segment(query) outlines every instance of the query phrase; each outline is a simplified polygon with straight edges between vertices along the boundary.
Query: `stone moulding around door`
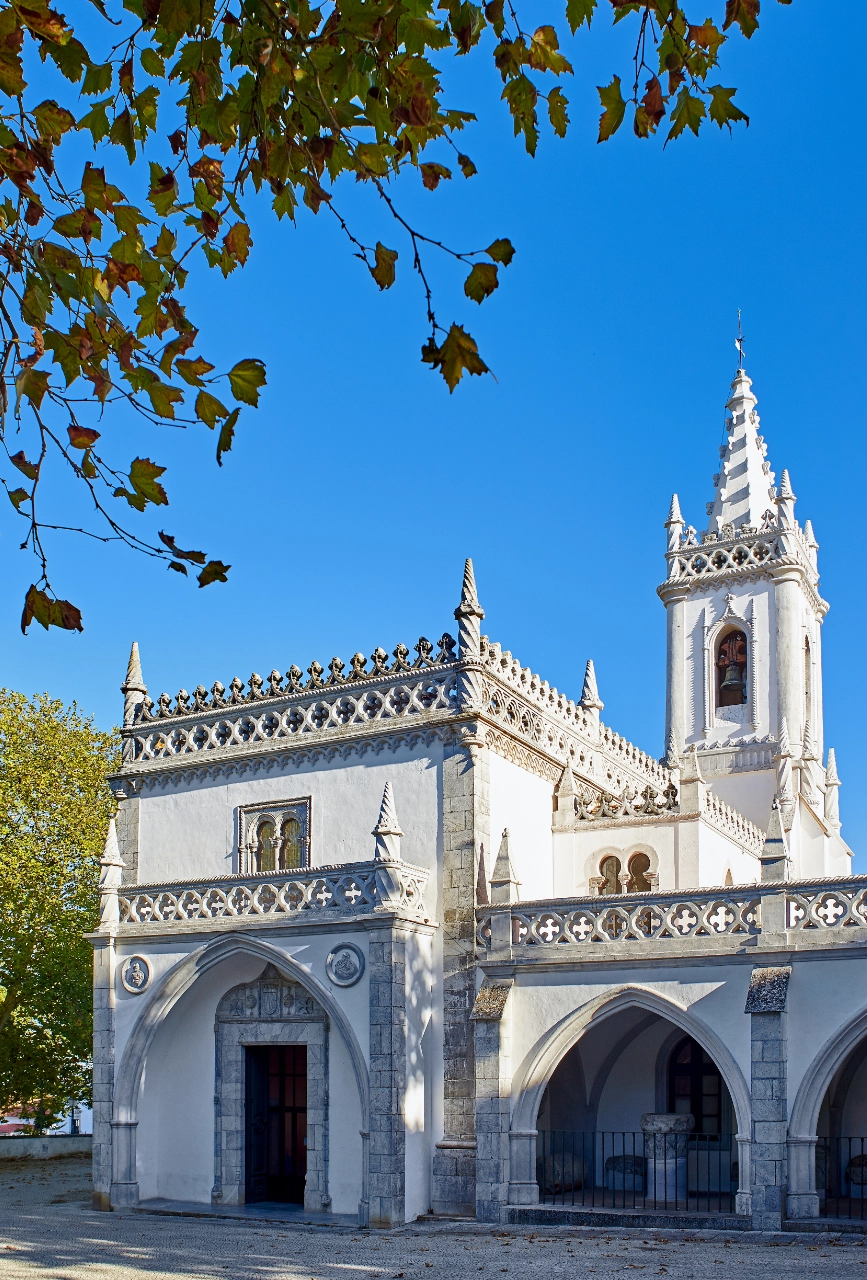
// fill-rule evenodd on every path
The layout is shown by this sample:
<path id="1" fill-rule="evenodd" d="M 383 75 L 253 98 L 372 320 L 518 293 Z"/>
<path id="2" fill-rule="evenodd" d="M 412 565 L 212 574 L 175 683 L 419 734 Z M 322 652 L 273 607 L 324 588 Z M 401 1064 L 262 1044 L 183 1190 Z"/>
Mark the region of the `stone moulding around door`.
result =
<path id="1" fill-rule="evenodd" d="M 257 1045 L 307 1045 L 307 1170 L 303 1208 L 319 1213 L 331 1203 L 327 1188 L 328 1118 L 327 1093 L 328 1063 L 328 1018 L 318 1001 L 301 986 L 284 978 L 272 963 L 267 965 L 258 979 L 234 987 L 222 997 L 217 1007 L 215 1026 L 215 1178 L 212 1202 L 233 1205 L 245 1202 L 245 1047 Z"/>

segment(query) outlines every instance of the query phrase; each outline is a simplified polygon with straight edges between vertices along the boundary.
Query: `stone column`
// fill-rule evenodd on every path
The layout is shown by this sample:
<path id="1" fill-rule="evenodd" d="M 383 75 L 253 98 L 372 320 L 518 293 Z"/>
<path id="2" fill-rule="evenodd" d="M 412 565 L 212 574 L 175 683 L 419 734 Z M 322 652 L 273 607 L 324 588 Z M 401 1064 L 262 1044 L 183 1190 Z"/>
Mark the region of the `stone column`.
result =
<path id="1" fill-rule="evenodd" d="M 816 1135 L 809 1136 L 789 1135 L 788 1142 L 789 1171 L 786 1204 L 787 1217 L 794 1219 L 814 1219 L 819 1217 L 819 1197 L 816 1185 L 816 1151 L 818 1140 Z"/>
<path id="2" fill-rule="evenodd" d="M 670 743 L 672 736 L 678 753 L 683 753 L 687 729 L 685 699 L 686 672 L 685 667 L 685 604 L 688 593 L 686 589 L 673 590 L 667 586 L 666 593 L 667 654 L 666 683 L 666 712 L 665 743 Z M 699 670 L 693 683 L 696 690 L 703 689 L 702 674 Z"/>
<path id="3" fill-rule="evenodd" d="M 404 932 L 392 922 L 383 921 L 382 926 L 371 931 L 369 938 L 370 1082 L 370 1112 L 368 1186 L 370 1226 L 384 1228 L 403 1225 L 405 1221 L 405 1130 L 403 1104 L 406 1086 L 407 1021 L 406 1016 L 406 945 Z"/>
<path id="4" fill-rule="evenodd" d="M 801 599 L 800 578 L 797 570 L 790 570 L 779 576 L 775 576 L 776 652 L 777 682 L 777 737 L 782 717 L 786 719 L 792 743 L 800 745 L 803 734 L 802 695 L 803 665 L 799 604 Z"/>
<path id="5" fill-rule="evenodd" d="M 475 885 L 480 845 L 490 848 L 490 775 L 487 749 L 481 741 L 474 722 L 461 726 L 462 737 L 446 748 L 443 770 L 443 891 L 442 914 L 443 981 L 444 1131 L 432 1161 L 432 1210 L 437 1213 L 475 1215 L 476 1196 L 474 1087 L 475 1081 L 473 1025 L 470 1020 L 475 994 Z"/>
<path id="6" fill-rule="evenodd" d="M 94 1019 L 93 1042 L 93 1179 L 92 1208 L 109 1212 L 111 1208 L 112 1166 L 112 1124 L 113 1092 L 115 1062 L 114 1055 L 114 939 L 110 934 L 93 936 L 93 1003 Z"/>
<path id="7" fill-rule="evenodd" d="M 512 980 L 486 981 L 478 992 L 471 1017 L 474 1023 L 476 1096 L 475 1101 L 476 1129 L 476 1217 L 478 1221 L 500 1222 L 509 1195 L 509 1137 L 511 1096 L 511 1016 L 507 1006 Z"/>
<path id="8" fill-rule="evenodd" d="M 751 1209 L 753 1230 L 780 1231 L 785 1210 L 788 1160 L 787 1033 L 786 999 L 791 967 L 765 967 L 752 970 L 745 1012 L 751 1015 Z"/>

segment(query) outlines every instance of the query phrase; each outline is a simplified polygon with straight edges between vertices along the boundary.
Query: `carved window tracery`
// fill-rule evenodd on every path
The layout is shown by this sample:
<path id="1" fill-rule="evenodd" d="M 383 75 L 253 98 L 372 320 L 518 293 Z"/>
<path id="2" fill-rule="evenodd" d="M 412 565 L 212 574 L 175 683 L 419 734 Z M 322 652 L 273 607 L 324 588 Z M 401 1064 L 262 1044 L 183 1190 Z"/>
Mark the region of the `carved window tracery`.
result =
<path id="1" fill-rule="evenodd" d="M 240 811 L 239 836 L 239 873 L 253 875 L 295 870 L 309 866 L 310 826 L 310 797 L 262 806 L 247 806 Z"/>

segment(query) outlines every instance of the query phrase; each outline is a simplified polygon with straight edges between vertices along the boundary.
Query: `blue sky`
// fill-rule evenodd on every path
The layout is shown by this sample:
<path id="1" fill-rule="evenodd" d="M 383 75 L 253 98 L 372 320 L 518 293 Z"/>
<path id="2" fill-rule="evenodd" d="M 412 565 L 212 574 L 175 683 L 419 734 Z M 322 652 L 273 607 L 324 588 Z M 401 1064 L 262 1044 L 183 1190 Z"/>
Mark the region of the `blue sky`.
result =
<path id="1" fill-rule="evenodd" d="M 864 589 L 854 573 L 864 470 L 864 176 L 859 54 L 867 34 L 867 10 L 855 0 L 839 0 L 829 29 L 818 26 L 828 7 L 806 0 L 784 7 L 767 1 L 761 30 L 749 44 L 735 35 L 724 50 L 723 83 L 737 85 L 750 128 L 662 145 L 636 141 L 627 127 L 605 146 L 596 146 L 597 85 L 629 69 L 629 33 L 602 20 L 563 46 L 573 65 L 570 133 L 561 143 L 545 128 L 535 161 L 526 156 L 499 99 L 500 83 L 483 54 L 445 67 L 450 101 L 480 115 L 463 142 L 480 172 L 427 193 L 414 173 L 398 186 L 399 200 L 421 229 L 469 247 L 509 235 L 518 251 L 499 291 L 480 308 L 461 295 L 463 272 L 434 266 L 440 314 L 470 327 L 497 378 L 464 380 L 454 394 L 417 359 L 425 334 L 421 293 L 409 268 L 408 249 L 364 190 L 347 184 L 338 201 L 362 233 L 399 249 L 397 285 L 383 296 L 345 248 L 333 219 L 304 212 L 294 229 L 254 209 L 252 260 L 227 282 L 203 269 L 187 300 L 212 361 L 261 355 L 269 368 L 261 409 L 243 414 L 233 452 L 218 471 L 210 432 L 143 431 L 122 420 L 110 423 L 122 460 L 141 452 L 168 466 L 169 509 L 140 520 L 233 565 L 229 583 L 202 590 L 142 558 L 77 540 L 52 543 L 54 586 L 84 610 L 84 635 L 18 631 L 22 595 L 33 576 L 10 507 L 0 515 L 4 580 L 0 624 L 2 683 L 75 700 L 105 726 L 117 719 L 129 642 L 138 638 L 150 694 L 270 671 L 437 636 L 451 626 L 465 555 L 473 555 L 488 633 L 556 686 L 577 697 L 585 659 L 595 658 L 606 721 L 652 754 L 663 752 L 664 612 L 654 590 L 664 574 L 662 521 L 676 489 L 687 520 L 701 528 L 718 457 L 727 389 L 734 370 L 736 309 L 743 308 L 747 358 L 773 468 L 790 470 L 800 519 L 812 518 L 820 547 L 821 588 L 831 605 L 824 632 L 826 743 L 837 747 L 844 832 L 867 872 L 867 796 L 856 780 L 862 757 Z M 559 16 L 536 3 L 523 11 L 527 27 Z"/>

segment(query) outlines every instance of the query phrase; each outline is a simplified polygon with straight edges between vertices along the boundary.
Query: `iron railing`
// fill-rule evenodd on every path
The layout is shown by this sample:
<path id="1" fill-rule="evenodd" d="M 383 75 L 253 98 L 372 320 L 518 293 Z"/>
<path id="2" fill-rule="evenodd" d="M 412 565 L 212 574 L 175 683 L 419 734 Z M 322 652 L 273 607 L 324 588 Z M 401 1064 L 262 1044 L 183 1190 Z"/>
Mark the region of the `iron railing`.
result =
<path id="1" fill-rule="evenodd" d="M 679 1212 L 732 1213 L 735 1209 L 739 1173 L 736 1147 L 732 1135 L 663 1134 L 623 1131 L 538 1131 L 536 1171 L 541 1203 L 566 1206 Z"/>
<path id="2" fill-rule="evenodd" d="M 816 1187 L 818 1192 L 820 1214 L 828 1217 L 864 1220 L 867 1216 L 865 1205 L 867 1201 L 867 1137 L 818 1137 L 816 1151 Z"/>

